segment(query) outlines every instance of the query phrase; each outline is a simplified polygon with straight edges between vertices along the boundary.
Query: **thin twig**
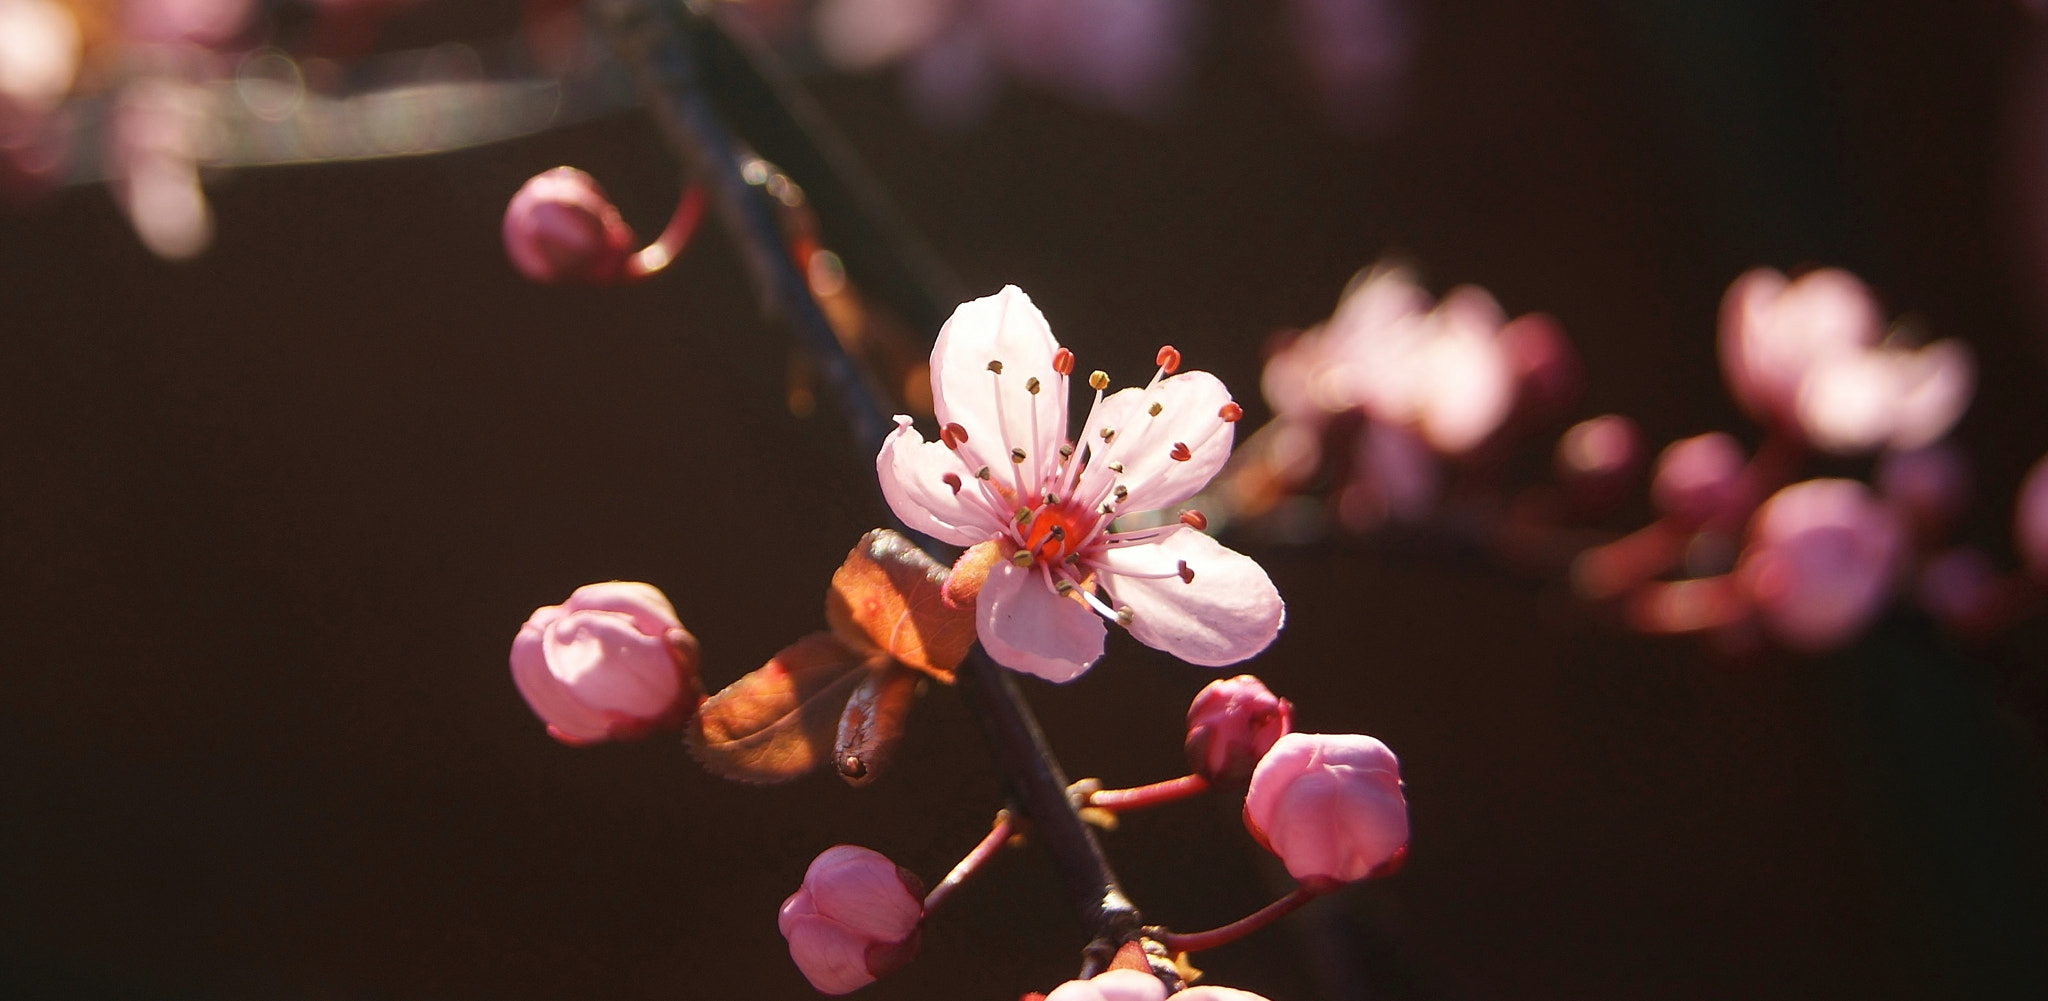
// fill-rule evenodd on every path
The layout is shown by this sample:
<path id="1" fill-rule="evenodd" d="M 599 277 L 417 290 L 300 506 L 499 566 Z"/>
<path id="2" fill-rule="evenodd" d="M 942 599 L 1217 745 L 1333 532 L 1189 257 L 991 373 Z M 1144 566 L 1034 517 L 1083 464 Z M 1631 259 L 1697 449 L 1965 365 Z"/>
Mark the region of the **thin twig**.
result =
<path id="1" fill-rule="evenodd" d="M 927 894 L 922 909 L 927 916 L 936 910 L 950 895 L 1003 847 L 1013 830 L 1011 816 L 1006 809 L 998 812 L 990 832 Z"/>

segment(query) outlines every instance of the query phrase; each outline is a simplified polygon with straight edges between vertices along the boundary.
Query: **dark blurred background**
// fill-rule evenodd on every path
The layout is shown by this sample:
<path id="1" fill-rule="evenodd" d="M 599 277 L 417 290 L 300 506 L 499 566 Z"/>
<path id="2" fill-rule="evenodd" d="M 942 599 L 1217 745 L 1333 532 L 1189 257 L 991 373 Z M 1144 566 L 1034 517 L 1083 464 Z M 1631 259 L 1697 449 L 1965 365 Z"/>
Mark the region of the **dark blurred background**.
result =
<path id="1" fill-rule="evenodd" d="M 680 184 L 648 121 L 629 111 L 531 138 L 433 158 L 244 171 L 209 183 L 220 235 L 202 259 L 166 265 L 143 251 L 104 188 L 75 187 L 0 223 L 0 995 L 29 998 L 418 999 L 812 997 L 775 930 L 774 910 L 823 847 L 854 841 L 936 880 L 984 831 L 1001 798 L 976 730 L 952 691 L 928 692 L 895 773 L 859 792 L 826 775 L 764 789 L 709 778 L 672 738 L 574 751 L 551 742 L 511 686 L 504 656 L 527 612 L 593 580 L 642 579 L 664 588 L 705 647 L 707 683 L 721 686 L 819 622 L 826 579 L 850 546 L 884 518 L 870 463 L 828 415 L 797 419 L 783 406 L 788 340 L 760 318 L 744 272 L 715 222 L 664 278 L 622 291 L 555 290 L 519 282 L 499 249 L 499 213 L 526 176 L 564 162 L 595 173 L 643 234 L 660 228 Z M 812 76 L 808 85 L 974 295 L 1019 283 L 1086 363 L 1134 378 L 1163 341 L 1234 386 L 1254 421 L 1261 347 L 1270 333 L 1326 317 L 1350 273 L 1390 252 L 1419 263 L 1431 284 L 1482 283 L 1508 308 L 1559 316 L 1590 371 L 1584 412 L 1634 415 L 1656 443 L 1721 427 L 1755 439 L 1721 389 L 1712 342 L 1718 296 L 1745 267 L 1837 263 L 1863 275 L 1891 308 L 1976 348 L 1984 383 L 1960 433 L 1981 471 L 1974 538 L 2003 552 L 2014 484 L 2048 443 L 2037 243 L 2026 214 L 2048 179 L 2031 155 L 2048 117 L 2025 72 L 2045 40 L 2021 4 L 1994 1 L 1420 3 L 1402 114 L 1371 138 L 1332 132 L 1314 114 L 1269 7 L 1216 4 L 1191 84 L 1163 120 L 1142 122 L 1011 87 L 976 126 L 935 131 L 910 114 L 893 76 Z M 1559 582 L 1521 579 L 1471 557 L 1345 545 L 1279 548 L 1250 545 L 1290 601 L 1288 628 L 1252 669 L 1298 705 L 1300 729 L 1375 733 L 1402 755 L 1415 836 L 1406 871 L 1347 891 L 1274 930 L 1196 958 L 1215 981 L 1287 1001 L 1323 999 L 2048 997 L 2042 625 L 1966 650 L 1901 616 L 1843 655 L 1727 663 L 1692 642 L 1630 636 L 1577 605 Z M 1010 999 L 1071 977 L 1082 938 L 1041 854 L 1008 852 L 931 923 L 918 961 L 863 997 Z M 1130 785 L 1177 774 L 1185 702 L 1210 676 L 1114 634 L 1104 663 L 1070 687 L 1024 684 L 1070 774 Z M 1105 844 L 1147 917 L 1187 930 L 1220 924 L 1274 897 L 1286 884 L 1219 797 L 1129 817 Z M 512 14 L 481 1 L 406 11 L 384 37 L 405 46 L 506 29 Z"/>

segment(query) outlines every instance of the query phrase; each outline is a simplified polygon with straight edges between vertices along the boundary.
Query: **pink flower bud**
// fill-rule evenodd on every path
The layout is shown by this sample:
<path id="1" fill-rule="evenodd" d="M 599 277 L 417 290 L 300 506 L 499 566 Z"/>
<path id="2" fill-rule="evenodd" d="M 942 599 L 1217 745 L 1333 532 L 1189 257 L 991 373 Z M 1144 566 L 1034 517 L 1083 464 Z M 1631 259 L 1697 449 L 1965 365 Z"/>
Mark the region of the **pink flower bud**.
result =
<path id="1" fill-rule="evenodd" d="M 1254 767 L 1279 738 L 1291 731 L 1292 703 L 1275 695 L 1255 677 L 1247 674 L 1211 682 L 1192 701 L 1187 716 L 1186 752 L 1192 770 L 1210 780 L 1242 782 L 1249 778 Z"/>
<path id="2" fill-rule="evenodd" d="M 1092 978 L 1067 982 L 1045 996 L 1045 1001 L 1165 1001 L 1167 994 L 1164 984 L 1152 974 L 1130 969 L 1111 969 Z"/>
<path id="3" fill-rule="evenodd" d="M 545 284 L 606 285 L 620 281 L 638 240 L 593 177 L 579 169 L 563 166 L 535 175 L 514 195 L 507 207 L 503 224 L 503 238 L 508 256 L 518 272 L 533 281 Z"/>
<path id="4" fill-rule="evenodd" d="M 510 656 L 513 678 L 521 694 L 557 740 L 575 746 L 611 740 L 635 739 L 653 731 L 679 725 L 699 704 L 698 647 L 660 591 L 644 583 L 614 582 L 579 587 L 564 604 L 537 609 L 515 637 Z"/>
<path id="5" fill-rule="evenodd" d="M 2048 578 L 2048 456 L 2043 456 L 2029 471 L 2022 485 L 2016 502 L 2014 536 L 2019 555 L 2031 574 L 2037 578 Z"/>
<path id="6" fill-rule="evenodd" d="M 1893 510 L 1879 500 L 1860 482 L 1842 479 L 1816 479 L 1787 486 L 1764 503 L 1753 518 L 1749 543 L 1735 573 L 1774 638 L 1796 649 L 1816 653 L 1834 649 L 1854 638 L 1878 616 L 1892 593 L 1904 544 L 1903 526 Z"/>
<path id="7" fill-rule="evenodd" d="M 846 994 L 906 964 L 915 955 L 923 912 L 923 888 L 918 878 L 875 851 L 852 845 L 838 845 L 820 854 L 811 864 L 798 891 L 785 900 L 779 912 L 778 927 L 788 943 L 792 959 L 813 987 L 826 994 Z"/>
<path id="8" fill-rule="evenodd" d="M 1607 414 L 1577 423 L 1560 438 L 1554 454 L 1554 466 L 1560 482 L 1584 505 L 1603 508 L 1617 502 L 1640 470 L 1644 453 L 1643 435 L 1634 422 L 1625 416 Z"/>
<path id="9" fill-rule="evenodd" d="M 1301 882 L 1352 882 L 1381 872 L 1404 853 L 1409 834 L 1407 810 L 1396 757 L 1379 739 L 1355 734 L 1327 735 L 1292 733 L 1281 737 L 1255 768 L 1246 797 L 1243 816 L 1250 832 L 1281 859 L 1290 873 Z"/>
<path id="10" fill-rule="evenodd" d="M 1795 431 L 1798 425 L 1796 407 L 1802 383 L 1818 361 L 1873 346 L 1883 334 L 1883 316 L 1873 295 L 1856 277 L 1838 269 L 1817 270 L 1790 282 L 1780 272 L 1759 268 L 1741 275 L 1728 289 L 1721 307 L 1719 350 L 1723 372 L 1737 401 L 1757 419 Z"/>
<path id="11" fill-rule="evenodd" d="M 1726 517 L 1741 507 L 1741 473 L 1746 460 L 1741 446 L 1730 436 L 1721 432 L 1712 432 L 1675 442 L 1665 448 L 1658 458 L 1651 486 L 1652 501 L 1661 512 L 1688 526 L 1697 526 Z"/>

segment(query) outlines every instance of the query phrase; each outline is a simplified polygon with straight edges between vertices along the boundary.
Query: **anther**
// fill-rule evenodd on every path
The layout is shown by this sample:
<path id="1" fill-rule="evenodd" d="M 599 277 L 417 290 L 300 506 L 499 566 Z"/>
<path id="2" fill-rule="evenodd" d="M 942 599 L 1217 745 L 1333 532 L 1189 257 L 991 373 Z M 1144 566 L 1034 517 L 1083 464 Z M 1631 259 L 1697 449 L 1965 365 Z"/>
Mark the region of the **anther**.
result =
<path id="1" fill-rule="evenodd" d="M 1070 443 L 1063 443 L 1059 448 L 1059 454 L 1062 460 L 1069 459 L 1073 456 L 1074 446 Z"/>
<path id="2" fill-rule="evenodd" d="M 970 439 L 968 433 L 964 427 L 956 422 L 946 424 L 942 431 L 942 438 L 952 448 L 957 450 L 958 445 L 966 442 Z"/>
<path id="3" fill-rule="evenodd" d="M 1024 449 L 1017 447 L 1010 450 L 1010 457 L 1013 463 L 1017 464 L 1021 464 L 1026 460 L 1027 455 Z"/>
<path id="4" fill-rule="evenodd" d="M 1167 374 L 1171 374 L 1177 371 L 1181 361 L 1180 353 L 1170 345 L 1160 347 L 1155 359 L 1158 366 Z"/>
<path id="5" fill-rule="evenodd" d="M 1128 494 L 1128 488 L 1120 484 L 1115 489 L 1113 493 L 1118 502 L 1125 500 Z"/>
<path id="6" fill-rule="evenodd" d="M 1185 462 L 1191 460 L 1191 451 L 1185 443 L 1177 441 L 1169 452 L 1171 458 L 1177 461 Z"/>
<path id="7" fill-rule="evenodd" d="M 1199 531 L 1207 530 L 1208 520 L 1204 514 L 1198 510 L 1191 509 L 1183 511 L 1178 518 L 1182 523 Z"/>
<path id="8" fill-rule="evenodd" d="M 1043 506 L 1052 507 L 1057 505 L 1057 498 L 1052 493 L 1048 492 L 1042 496 Z"/>
<path id="9" fill-rule="evenodd" d="M 1162 404 L 1158 402 L 1153 402 L 1148 409 L 1148 414 L 1154 417 L 1158 416 L 1163 410 Z"/>
<path id="10" fill-rule="evenodd" d="M 1114 505 L 1110 503 L 1103 503 L 1100 508 L 1101 514 L 1108 515 L 1114 514 Z"/>
<path id="11" fill-rule="evenodd" d="M 987 370 L 999 375 L 1003 372 L 1003 363 L 999 360 L 990 360 L 987 365 Z"/>
<path id="12" fill-rule="evenodd" d="M 1072 581 L 1064 578 L 1060 578 L 1055 582 L 1054 586 L 1057 593 L 1063 595 L 1067 594 L 1073 590 L 1075 586 Z"/>
<path id="13" fill-rule="evenodd" d="M 942 476 L 942 482 L 949 486 L 955 495 L 959 494 L 963 485 L 961 480 L 956 473 L 948 472 Z"/>
<path id="14" fill-rule="evenodd" d="M 1192 583 L 1194 579 L 1194 573 L 1185 560 L 1178 561 L 1178 574 L 1184 583 Z"/>
<path id="15" fill-rule="evenodd" d="M 1080 558 L 1080 552 L 1070 552 L 1065 557 L 1062 562 L 1069 565 L 1078 565 Z"/>
<path id="16" fill-rule="evenodd" d="M 1048 538 L 1054 541 L 1063 541 L 1066 537 L 1065 529 L 1061 526 L 1055 525 L 1048 531 Z"/>
<path id="17" fill-rule="evenodd" d="M 1016 509 L 1014 518 L 1015 522 L 1020 525 L 1029 520 L 1031 512 L 1028 508 L 1020 506 Z"/>
<path id="18" fill-rule="evenodd" d="M 1234 401 L 1228 401 L 1218 410 L 1218 416 L 1227 423 L 1234 423 L 1241 419 L 1243 412 L 1241 406 Z"/>
<path id="19" fill-rule="evenodd" d="M 977 470 L 975 474 L 977 478 L 985 481 L 990 479 L 991 473 L 989 466 L 983 465 Z"/>
<path id="20" fill-rule="evenodd" d="M 1113 461 L 1107 464 L 1107 468 L 1112 472 L 1118 474 L 1123 474 L 1125 471 L 1125 465 L 1117 461 Z"/>
<path id="21" fill-rule="evenodd" d="M 1025 385 L 1026 391 L 1031 394 L 1036 395 L 1040 390 L 1041 383 L 1039 379 L 1035 377 L 1029 377 Z"/>
<path id="22" fill-rule="evenodd" d="M 1116 608 L 1116 617 L 1118 624 L 1127 627 L 1131 624 L 1134 619 L 1134 614 L 1128 605 Z"/>
<path id="23" fill-rule="evenodd" d="M 1099 391 L 1106 389 L 1109 383 L 1109 378 L 1106 373 L 1100 370 L 1093 371 L 1089 378 L 1089 384 L 1091 388 Z"/>
<path id="24" fill-rule="evenodd" d="M 1069 349 L 1062 347 L 1056 351 L 1053 360 L 1053 368 L 1059 375 L 1070 375 L 1074 369 L 1075 357 Z"/>
<path id="25" fill-rule="evenodd" d="M 1099 437 L 1106 443 L 1112 441 L 1117 433 L 1115 429 L 1110 427 L 1104 427 L 1099 430 Z"/>
<path id="26" fill-rule="evenodd" d="M 1011 556 L 1010 561 L 1013 565 L 1022 568 L 1027 568 L 1033 565 L 1034 557 L 1028 549 L 1019 549 Z"/>

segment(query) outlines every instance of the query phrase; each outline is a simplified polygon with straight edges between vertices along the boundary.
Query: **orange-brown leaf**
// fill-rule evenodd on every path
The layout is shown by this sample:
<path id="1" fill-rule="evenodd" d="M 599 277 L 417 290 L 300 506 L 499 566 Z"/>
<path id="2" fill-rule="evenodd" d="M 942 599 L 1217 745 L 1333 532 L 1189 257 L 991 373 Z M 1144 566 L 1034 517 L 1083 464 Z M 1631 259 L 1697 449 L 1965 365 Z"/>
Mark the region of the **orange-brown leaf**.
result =
<path id="1" fill-rule="evenodd" d="M 870 674 L 870 654 L 847 646 L 826 632 L 810 634 L 778 652 L 770 661 L 704 701 L 685 736 L 693 756 L 710 772 L 729 779 L 757 783 L 784 782 L 803 775 L 826 761 L 833 751 L 839 722 L 849 697 Z"/>
<path id="2" fill-rule="evenodd" d="M 869 531 L 835 574 L 827 597 L 826 618 L 835 636 L 850 646 L 883 651 L 905 665 L 950 684 L 954 670 L 976 638 L 973 612 L 952 607 L 942 597 L 948 571 L 902 536 L 888 529 Z"/>

